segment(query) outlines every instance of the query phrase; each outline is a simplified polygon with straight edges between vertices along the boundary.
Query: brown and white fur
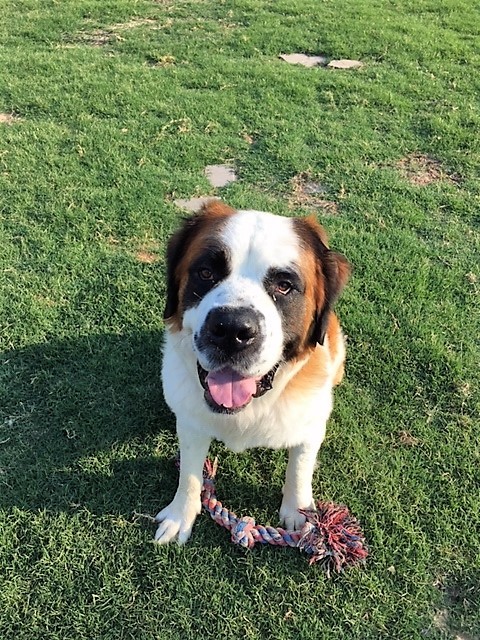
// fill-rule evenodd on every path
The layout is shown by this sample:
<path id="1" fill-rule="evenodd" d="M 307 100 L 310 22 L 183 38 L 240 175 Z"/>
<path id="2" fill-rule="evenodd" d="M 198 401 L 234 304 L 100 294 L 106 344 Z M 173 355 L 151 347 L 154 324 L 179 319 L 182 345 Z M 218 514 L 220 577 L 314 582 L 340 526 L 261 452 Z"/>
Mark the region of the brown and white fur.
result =
<path id="1" fill-rule="evenodd" d="M 186 221 L 169 243 L 167 261 L 166 333 L 162 375 L 165 399 L 176 416 L 181 459 L 179 484 L 174 499 L 156 517 L 158 526 L 155 537 L 158 542 L 167 543 L 174 539 L 186 543 L 201 505 L 202 468 L 212 439 L 218 439 L 237 452 L 253 447 L 286 448 L 290 452 L 279 516 L 287 529 L 297 529 L 305 520 L 298 510 L 313 507 L 312 479 L 317 453 L 325 435 L 326 422 L 332 410 L 332 388 L 342 380 L 345 354 L 344 339 L 333 306 L 349 276 L 349 264 L 343 256 L 329 249 L 324 229 L 312 218 L 288 218 L 257 211 L 237 211 L 215 200 Z"/>

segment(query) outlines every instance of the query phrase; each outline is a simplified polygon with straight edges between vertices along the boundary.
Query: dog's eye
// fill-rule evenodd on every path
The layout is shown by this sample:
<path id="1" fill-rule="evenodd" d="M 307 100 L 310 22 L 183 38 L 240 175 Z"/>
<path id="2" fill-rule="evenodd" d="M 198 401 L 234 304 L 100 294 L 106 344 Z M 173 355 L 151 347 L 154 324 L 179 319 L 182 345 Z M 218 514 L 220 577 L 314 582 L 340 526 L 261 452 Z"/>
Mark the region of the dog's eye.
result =
<path id="1" fill-rule="evenodd" d="M 276 291 L 282 295 L 286 295 L 290 293 L 293 287 L 291 283 L 289 281 L 283 280 L 276 284 Z"/>
<path id="2" fill-rule="evenodd" d="M 213 279 L 213 272 L 209 269 L 205 267 L 204 268 L 200 268 L 197 273 L 201 280 L 208 281 L 214 280 Z"/>

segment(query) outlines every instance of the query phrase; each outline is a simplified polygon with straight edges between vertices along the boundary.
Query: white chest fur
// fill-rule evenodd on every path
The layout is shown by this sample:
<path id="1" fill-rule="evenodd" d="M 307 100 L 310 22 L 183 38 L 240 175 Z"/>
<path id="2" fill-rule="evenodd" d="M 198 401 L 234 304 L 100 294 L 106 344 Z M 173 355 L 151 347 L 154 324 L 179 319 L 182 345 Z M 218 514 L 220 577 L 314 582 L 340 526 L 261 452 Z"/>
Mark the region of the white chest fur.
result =
<path id="1" fill-rule="evenodd" d="M 298 394 L 282 394 L 289 381 L 305 363 L 299 362 L 281 367 L 277 373 L 273 389 L 260 398 L 255 398 L 240 413 L 229 415 L 213 413 L 205 402 L 196 369 L 196 359 L 192 350 L 190 334 L 166 332 L 162 377 L 165 399 L 177 418 L 177 430 L 200 432 L 211 438 L 215 438 L 223 442 L 234 451 L 242 451 L 248 448 L 263 446 L 271 448 L 289 448 L 307 441 L 320 445 L 324 437 L 326 423 L 332 408 L 332 387 L 330 378 L 322 386 L 303 392 L 299 402 Z"/>

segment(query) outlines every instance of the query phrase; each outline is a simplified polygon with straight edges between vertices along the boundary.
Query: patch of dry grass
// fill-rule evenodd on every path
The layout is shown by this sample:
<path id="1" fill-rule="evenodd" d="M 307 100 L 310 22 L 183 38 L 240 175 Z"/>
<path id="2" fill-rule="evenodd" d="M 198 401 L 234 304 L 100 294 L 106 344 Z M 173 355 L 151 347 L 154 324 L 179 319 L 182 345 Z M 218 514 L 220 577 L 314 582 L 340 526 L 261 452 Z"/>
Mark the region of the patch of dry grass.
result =
<path id="1" fill-rule="evenodd" d="M 291 192 L 288 198 L 289 206 L 296 207 L 301 207 L 318 211 L 328 215 L 337 215 L 339 211 L 338 206 L 336 202 L 325 197 L 327 194 L 327 189 L 316 179 L 308 172 L 303 172 L 291 178 Z"/>
<path id="2" fill-rule="evenodd" d="M 416 152 L 409 155 L 403 158 L 397 162 L 396 167 L 404 178 L 411 184 L 415 186 L 426 186 L 435 183 L 445 181 L 456 184 L 458 184 L 460 180 L 459 176 L 453 173 L 447 171 L 439 160 L 429 155 Z"/>

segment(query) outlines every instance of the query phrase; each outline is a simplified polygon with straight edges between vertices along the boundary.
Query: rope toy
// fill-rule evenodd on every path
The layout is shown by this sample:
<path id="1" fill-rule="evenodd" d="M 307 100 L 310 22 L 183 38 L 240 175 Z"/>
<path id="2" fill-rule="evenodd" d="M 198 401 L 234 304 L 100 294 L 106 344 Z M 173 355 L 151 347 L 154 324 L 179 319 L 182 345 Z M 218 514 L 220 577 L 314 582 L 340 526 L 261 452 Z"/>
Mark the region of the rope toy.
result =
<path id="1" fill-rule="evenodd" d="M 252 549 L 256 543 L 280 546 L 296 547 L 310 555 L 309 564 L 318 563 L 325 571 L 329 578 L 332 571 L 341 572 L 345 567 L 356 565 L 364 561 L 368 554 L 364 536 L 358 520 L 350 514 L 347 507 L 330 502 L 317 502 L 316 509 L 299 511 L 306 517 L 306 522 L 300 530 L 290 531 L 280 528 L 258 525 L 253 518 L 248 516 L 240 518 L 230 511 L 217 499 L 214 479 L 217 469 L 217 459 L 212 463 L 208 458 L 204 464 L 204 477 L 201 495 L 202 506 L 210 515 L 215 522 L 230 531 L 232 542 L 246 548 Z"/>

